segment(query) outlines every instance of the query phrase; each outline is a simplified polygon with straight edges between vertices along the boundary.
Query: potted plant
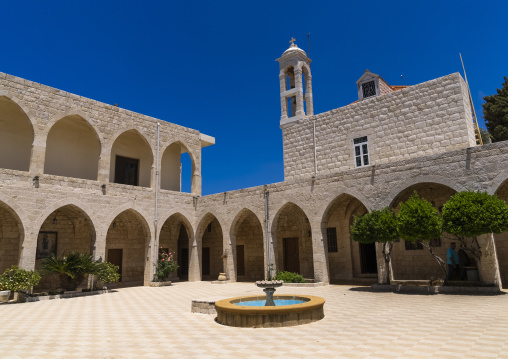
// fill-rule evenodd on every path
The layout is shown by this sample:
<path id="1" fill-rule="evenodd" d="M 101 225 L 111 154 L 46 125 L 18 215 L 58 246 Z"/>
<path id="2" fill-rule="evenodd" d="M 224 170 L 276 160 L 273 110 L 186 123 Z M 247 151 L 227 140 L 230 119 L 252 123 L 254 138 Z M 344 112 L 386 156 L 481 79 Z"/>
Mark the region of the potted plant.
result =
<path id="1" fill-rule="evenodd" d="M 93 274 L 97 277 L 94 283 L 94 289 L 97 289 L 98 285 L 97 286 L 98 282 L 109 283 L 113 283 L 118 282 L 120 278 L 120 274 L 118 272 L 119 267 L 109 262 L 102 262 L 100 260 L 95 263 L 95 270 Z"/>
<path id="2" fill-rule="evenodd" d="M 22 269 L 15 265 L 13 265 L 4 272 L 0 277 L 0 302 L 8 302 L 11 292 L 20 292 L 25 293 L 26 290 L 31 291 L 32 287 L 38 284 L 42 276 L 36 271 Z"/>
<path id="3" fill-rule="evenodd" d="M 43 270 L 45 275 L 54 274 L 58 274 L 60 281 L 60 287 L 67 291 L 75 291 L 80 283 L 83 281 L 86 275 L 95 273 L 96 267 L 96 263 L 91 254 L 84 254 L 76 252 L 73 252 L 59 259 L 54 254 L 50 257 L 43 260 Z"/>
<path id="4" fill-rule="evenodd" d="M 152 282 L 152 286 L 160 286 L 169 285 L 172 283 L 167 281 L 168 276 L 170 274 L 178 269 L 178 265 L 174 259 L 172 251 L 167 253 L 165 251 L 161 250 L 159 259 L 158 259 L 155 270 L 154 278 Z"/>

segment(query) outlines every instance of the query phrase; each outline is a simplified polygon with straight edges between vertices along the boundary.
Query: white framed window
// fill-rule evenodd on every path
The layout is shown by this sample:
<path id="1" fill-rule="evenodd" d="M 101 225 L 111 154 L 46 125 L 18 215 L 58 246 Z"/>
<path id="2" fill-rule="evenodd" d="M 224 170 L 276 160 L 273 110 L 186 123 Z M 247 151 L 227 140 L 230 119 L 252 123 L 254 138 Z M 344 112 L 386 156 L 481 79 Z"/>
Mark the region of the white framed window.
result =
<path id="1" fill-rule="evenodd" d="M 368 166 L 370 163 L 368 147 L 368 140 L 367 136 L 363 136 L 355 139 L 353 139 L 354 149 L 355 164 L 357 168 L 358 167 Z"/>

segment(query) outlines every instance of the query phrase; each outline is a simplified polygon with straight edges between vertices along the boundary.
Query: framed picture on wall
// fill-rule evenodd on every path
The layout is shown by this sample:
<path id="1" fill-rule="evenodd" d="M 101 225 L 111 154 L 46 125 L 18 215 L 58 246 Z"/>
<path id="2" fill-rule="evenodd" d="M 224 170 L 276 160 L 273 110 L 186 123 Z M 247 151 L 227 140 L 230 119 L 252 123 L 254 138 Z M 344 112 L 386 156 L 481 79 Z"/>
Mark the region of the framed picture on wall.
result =
<path id="1" fill-rule="evenodd" d="M 37 242 L 36 259 L 40 259 L 47 258 L 51 257 L 52 253 L 56 255 L 57 251 L 57 242 L 58 232 L 45 231 L 41 231 L 38 235 Z"/>

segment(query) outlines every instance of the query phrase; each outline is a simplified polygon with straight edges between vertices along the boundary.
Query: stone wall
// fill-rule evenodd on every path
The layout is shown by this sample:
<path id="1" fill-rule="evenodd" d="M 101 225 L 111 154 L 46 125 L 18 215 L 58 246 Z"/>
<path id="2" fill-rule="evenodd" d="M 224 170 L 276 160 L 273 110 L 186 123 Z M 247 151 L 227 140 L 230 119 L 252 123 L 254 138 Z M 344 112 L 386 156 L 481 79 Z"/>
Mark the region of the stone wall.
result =
<path id="1" fill-rule="evenodd" d="M 355 168 L 353 139 L 368 136 L 370 163 L 377 165 L 469 147 L 475 145 L 474 133 L 470 111 L 469 101 L 465 96 L 465 85 L 458 72 L 450 75 L 416 85 L 394 92 L 371 98 L 320 114 L 307 117 L 283 126 L 284 172 L 286 181 L 304 177 L 310 178 L 314 173 L 313 122 L 316 127 L 317 172 L 326 175 Z"/>

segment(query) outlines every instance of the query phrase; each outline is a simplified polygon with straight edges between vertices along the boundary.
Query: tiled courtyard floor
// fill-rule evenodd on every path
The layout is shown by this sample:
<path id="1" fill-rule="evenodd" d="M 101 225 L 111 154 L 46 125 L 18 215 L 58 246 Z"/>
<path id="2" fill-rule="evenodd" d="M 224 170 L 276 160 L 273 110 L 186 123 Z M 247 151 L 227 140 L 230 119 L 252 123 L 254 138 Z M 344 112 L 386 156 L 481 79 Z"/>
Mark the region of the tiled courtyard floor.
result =
<path id="1" fill-rule="evenodd" d="M 362 287 L 334 286 L 311 288 L 279 288 L 276 294 L 307 294 L 320 296 L 326 299 L 324 320 L 303 326 L 282 328 L 244 329 L 221 326 L 214 321 L 215 316 L 190 313 L 191 300 L 209 297 L 229 297 L 256 294 L 262 291 L 250 283 L 215 285 L 205 282 L 193 282 L 158 288 L 144 287 L 126 288 L 104 295 L 0 306 L 0 351 L 3 358 L 277 358 L 299 357 L 306 358 L 508 358 L 508 295 L 488 296 L 444 295 L 413 295 L 362 291 Z"/>

